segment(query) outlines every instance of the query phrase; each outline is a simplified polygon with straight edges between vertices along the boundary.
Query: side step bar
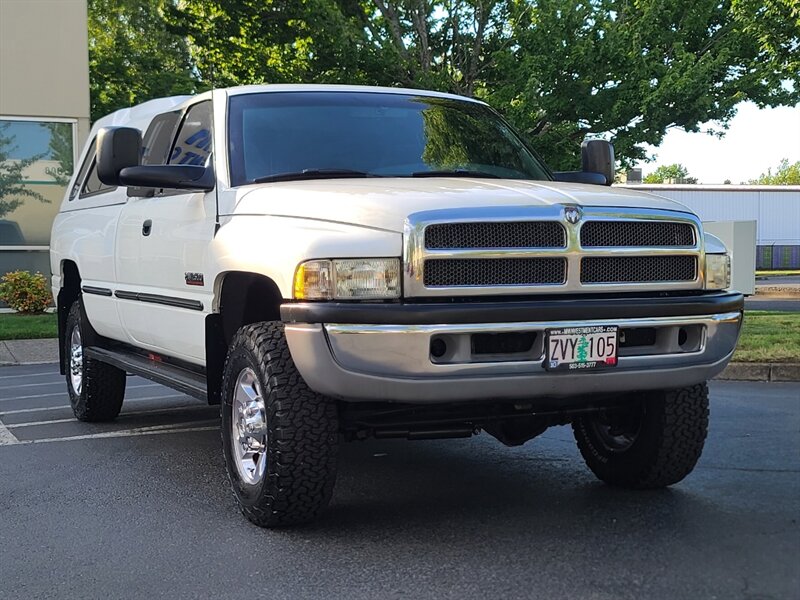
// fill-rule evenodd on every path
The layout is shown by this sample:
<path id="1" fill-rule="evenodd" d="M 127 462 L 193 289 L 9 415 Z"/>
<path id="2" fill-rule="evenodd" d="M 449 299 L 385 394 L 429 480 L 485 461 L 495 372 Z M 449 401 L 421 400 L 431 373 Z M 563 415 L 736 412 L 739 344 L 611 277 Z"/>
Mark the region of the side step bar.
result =
<path id="1" fill-rule="evenodd" d="M 112 365 L 132 374 L 138 375 L 204 401 L 207 401 L 207 391 L 206 378 L 201 374 L 167 363 L 149 359 L 137 354 L 120 350 L 113 350 L 97 347 L 89 347 L 84 350 L 86 356 Z"/>

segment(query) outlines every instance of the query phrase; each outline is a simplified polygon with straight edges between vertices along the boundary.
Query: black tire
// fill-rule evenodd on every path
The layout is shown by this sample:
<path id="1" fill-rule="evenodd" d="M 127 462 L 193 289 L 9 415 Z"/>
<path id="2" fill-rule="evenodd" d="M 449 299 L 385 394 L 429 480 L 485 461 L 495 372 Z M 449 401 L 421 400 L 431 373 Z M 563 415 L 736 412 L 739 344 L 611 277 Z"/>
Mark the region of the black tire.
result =
<path id="1" fill-rule="evenodd" d="M 285 339 L 283 323 L 279 322 L 262 322 L 241 327 L 230 344 L 223 375 L 221 413 L 222 442 L 227 471 L 234 495 L 241 511 L 251 522 L 262 527 L 281 527 L 313 520 L 329 503 L 335 483 L 338 448 L 338 413 L 335 401 L 313 392 L 302 379 L 295 366 Z M 260 386 L 266 424 L 265 450 L 258 459 L 266 458 L 261 479 L 254 484 L 245 481 L 240 473 L 233 444 L 234 396 L 240 375 L 247 372 L 251 370 Z"/>
<path id="2" fill-rule="evenodd" d="M 65 329 L 64 351 L 67 388 L 73 412 L 76 418 L 81 421 L 92 422 L 110 421 L 116 418 L 120 412 L 124 398 L 126 382 L 126 372 L 113 366 L 85 356 L 85 347 L 82 343 L 81 361 L 75 365 L 81 374 L 80 389 L 76 389 L 72 376 L 73 361 L 71 349 L 73 332 L 77 329 L 81 342 L 87 339 L 86 330 L 90 327 L 84 320 L 81 300 L 77 300 L 70 306 Z"/>
<path id="3" fill-rule="evenodd" d="M 641 401 L 622 413 L 613 413 L 580 417 L 573 422 L 573 431 L 580 451 L 587 465 L 599 479 L 609 484 L 626 488 L 643 489 L 663 488 L 683 480 L 694 468 L 702 452 L 708 429 L 708 386 L 704 383 L 675 390 L 656 391 L 645 394 Z"/>

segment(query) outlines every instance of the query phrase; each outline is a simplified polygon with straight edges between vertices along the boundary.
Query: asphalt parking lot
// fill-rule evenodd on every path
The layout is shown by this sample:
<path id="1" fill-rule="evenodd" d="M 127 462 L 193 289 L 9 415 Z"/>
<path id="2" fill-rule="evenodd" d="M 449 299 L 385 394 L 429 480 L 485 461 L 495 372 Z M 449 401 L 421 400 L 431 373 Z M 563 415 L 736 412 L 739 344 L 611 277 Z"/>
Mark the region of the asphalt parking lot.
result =
<path id="1" fill-rule="evenodd" d="M 0 598 L 242 597 L 287 598 L 686 598 L 755 599 L 800 598 L 800 384 L 713 382 L 711 431 L 701 463 L 687 480 L 669 490 L 650 492 L 617 491 L 598 483 L 582 464 L 568 428 L 555 428 L 521 448 L 507 449 L 485 434 L 469 440 L 420 442 L 369 442 L 344 445 L 334 502 L 320 523 L 292 530 L 268 531 L 253 527 L 237 512 L 224 474 L 219 441 L 217 409 L 131 376 L 122 416 L 113 424 L 85 424 L 72 420 L 63 382 L 54 365 L 0 367 Z"/>

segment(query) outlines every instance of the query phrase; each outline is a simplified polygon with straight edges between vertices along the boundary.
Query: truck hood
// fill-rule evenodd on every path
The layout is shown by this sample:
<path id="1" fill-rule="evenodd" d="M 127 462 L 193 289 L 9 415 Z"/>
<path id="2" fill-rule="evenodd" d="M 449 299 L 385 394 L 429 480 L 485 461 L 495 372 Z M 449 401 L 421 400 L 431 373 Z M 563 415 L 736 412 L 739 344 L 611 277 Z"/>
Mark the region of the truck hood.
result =
<path id="1" fill-rule="evenodd" d="M 338 179 L 286 182 L 243 186 L 233 214 L 266 215 L 319 220 L 357 225 L 395 232 L 402 232 L 405 219 L 410 214 L 428 210 L 493 206 L 518 206 L 531 207 L 564 204 L 588 207 L 645 208 L 692 212 L 682 204 L 654 195 L 634 190 L 559 182 L 457 178 L 372 178 L 368 179 Z"/>

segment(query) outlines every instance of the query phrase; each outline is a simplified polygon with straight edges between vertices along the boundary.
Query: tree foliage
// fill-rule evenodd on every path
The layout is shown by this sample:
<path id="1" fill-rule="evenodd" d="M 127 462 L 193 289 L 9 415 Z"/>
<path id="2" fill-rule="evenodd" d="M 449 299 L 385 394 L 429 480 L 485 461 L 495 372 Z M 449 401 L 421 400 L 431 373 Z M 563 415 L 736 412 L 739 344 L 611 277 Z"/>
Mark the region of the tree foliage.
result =
<path id="1" fill-rule="evenodd" d="M 770 168 L 766 173 L 762 173 L 757 179 L 750 180 L 749 184 L 768 185 L 800 185 L 800 161 L 790 164 L 789 159 L 782 159 L 774 174 Z"/>
<path id="2" fill-rule="evenodd" d="M 8 134 L 8 124 L 0 125 L 0 219 L 12 212 L 24 203 L 24 198 L 32 198 L 44 202 L 49 202 L 43 196 L 26 185 L 24 173 L 25 169 L 42 158 L 41 154 L 22 159 L 13 159 L 11 156 L 16 147 L 14 137 Z"/>
<path id="3" fill-rule="evenodd" d="M 437 89 L 484 98 L 523 131 L 554 168 L 576 168 L 582 139 L 600 135 L 613 141 L 623 166 L 646 158 L 645 144 L 658 145 L 668 129 L 675 127 L 697 132 L 706 121 L 717 121 L 723 131 L 741 101 L 750 100 L 761 106 L 795 104 L 800 98 L 800 17 L 797 0 L 652 0 L 444 0 L 163 0 L 162 12 L 152 10 L 158 0 L 90 0 L 90 8 L 147 5 L 154 32 L 168 41 L 156 44 L 169 50 L 170 66 L 137 71 L 111 60 L 112 82 L 133 82 L 136 92 L 127 97 L 115 85 L 102 106 L 110 106 L 119 97 L 129 103 L 160 91 L 160 76 L 167 72 L 177 89 L 192 83 L 195 72 L 203 85 L 297 82 L 356 83 Z M 119 37 L 128 27 L 113 16 L 100 19 L 116 33 L 103 32 L 102 39 Z M 95 65 L 107 51 L 118 52 L 109 42 L 94 49 Z M 140 48 L 131 48 L 134 65 L 142 55 L 154 57 Z M 157 83 L 140 83 L 137 78 L 152 76 Z M 186 42 L 194 70 L 187 66 Z M 176 74 L 189 77 L 178 85 Z"/>
<path id="4" fill-rule="evenodd" d="M 660 166 L 653 172 L 644 177 L 643 182 L 653 184 L 670 183 L 682 183 L 697 184 L 697 179 L 689 176 L 688 169 L 681 164 L 675 162 L 675 164 Z"/>
<path id="5" fill-rule="evenodd" d="M 163 0 L 88 0 L 88 12 L 91 118 L 95 120 L 117 109 L 127 107 L 154 98 L 195 92 L 197 88 L 195 72 L 186 40 L 181 36 L 169 31 L 161 13 Z"/>
<path id="6" fill-rule="evenodd" d="M 69 124 L 53 122 L 42 124 L 49 130 L 50 136 L 48 148 L 50 157 L 56 161 L 57 165 L 53 167 L 47 167 L 45 170 L 46 174 L 53 178 L 58 185 L 66 186 L 73 172 L 74 164 L 73 141 L 72 128 Z"/>

